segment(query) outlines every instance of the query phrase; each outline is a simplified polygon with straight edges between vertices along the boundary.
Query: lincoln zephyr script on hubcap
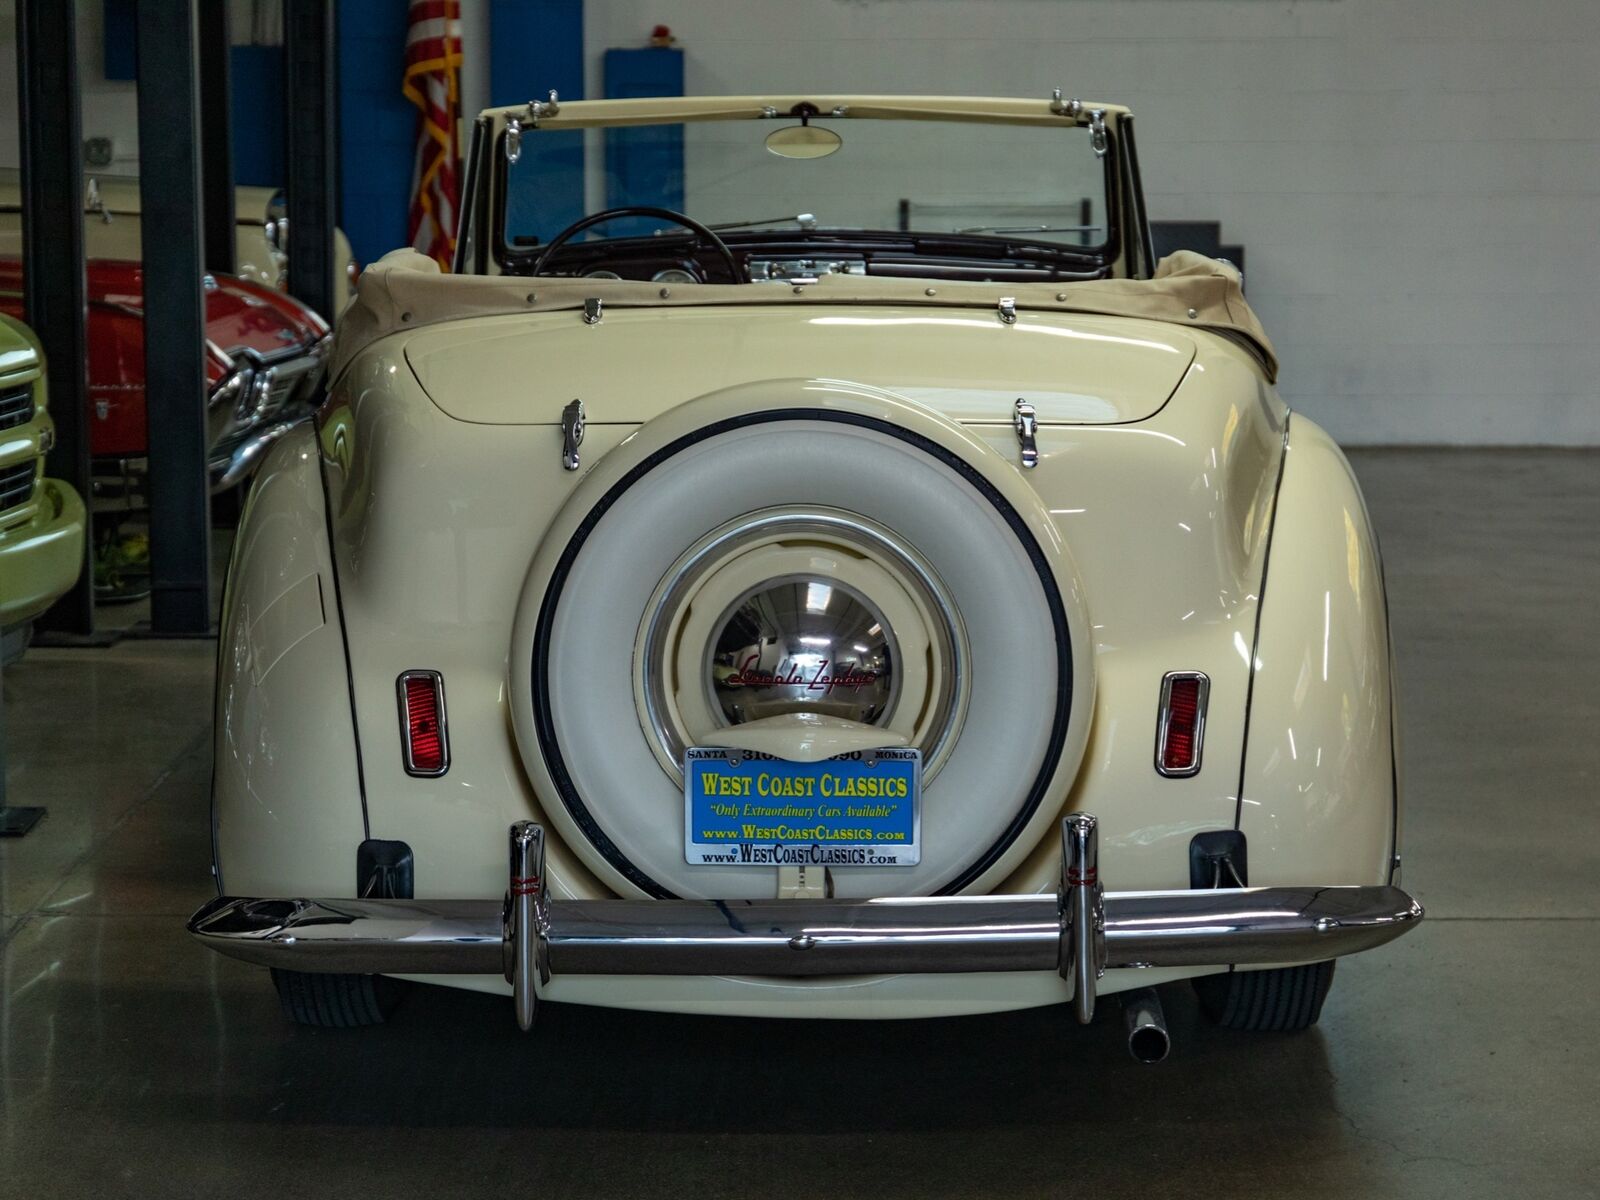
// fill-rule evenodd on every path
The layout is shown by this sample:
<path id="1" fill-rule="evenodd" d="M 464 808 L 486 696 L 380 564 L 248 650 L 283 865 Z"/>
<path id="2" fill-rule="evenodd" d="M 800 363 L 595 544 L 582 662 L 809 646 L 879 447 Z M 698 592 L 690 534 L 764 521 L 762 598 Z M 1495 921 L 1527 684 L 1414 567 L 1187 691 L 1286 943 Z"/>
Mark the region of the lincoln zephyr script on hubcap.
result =
<path id="1" fill-rule="evenodd" d="M 823 712 L 871 725 L 887 712 L 894 697 L 894 641 L 882 618 L 865 600 L 837 581 L 813 577 L 766 584 L 737 601 L 723 623 L 710 655 L 708 678 L 719 708 L 731 725 L 795 710 Z"/>
<path id="2" fill-rule="evenodd" d="M 1231 1028 L 1301 1029 L 1316 1021 L 1339 958 L 1399 937 L 1423 915 L 1400 885 L 1401 799 L 1382 565 L 1353 474 L 1331 438 L 1277 395 L 1277 357 L 1229 265 L 1188 253 L 1154 259 L 1130 112 L 1057 94 L 1022 99 L 809 94 L 533 102 L 485 111 L 474 121 L 454 273 L 403 250 L 368 267 L 344 316 L 315 425 L 288 431 L 266 458 L 238 535 L 221 624 L 213 826 L 219 896 L 190 922 L 206 947 L 271 969 L 289 1017 L 312 1025 L 382 1021 L 403 978 L 508 993 L 524 1029 L 544 1000 L 727 1015 L 914 1018 L 1054 1005 L 1088 1022 L 1100 996 L 1123 992 L 1133 1054 L 1153 1060 L 1167 1048 L 1157 985 L 1191 985 L 1206 1016 Z M 549 173 L 582 160 L 610 206 L 575 215 Z M 681 212 L 637 190 L 666 171 L 682 183 Z"/>

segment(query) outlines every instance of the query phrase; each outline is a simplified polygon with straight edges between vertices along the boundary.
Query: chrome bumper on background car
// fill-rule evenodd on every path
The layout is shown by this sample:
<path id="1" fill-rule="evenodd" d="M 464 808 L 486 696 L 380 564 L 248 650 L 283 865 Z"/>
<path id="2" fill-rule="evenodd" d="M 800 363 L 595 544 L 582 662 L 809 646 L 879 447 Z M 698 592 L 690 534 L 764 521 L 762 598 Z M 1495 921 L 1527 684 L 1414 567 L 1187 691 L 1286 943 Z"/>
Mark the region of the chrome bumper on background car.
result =
<path id="1" fill-rule="evenodd" d="M 269 357 L 246 351 L 231 351 L 240 364 L 228 379 L 213 389 L 207 406 L 221 413 L 228 424 L 224 432 L 212 431 L 213 442 L 208 463 L 211 491 L 215 493 L 234 486 L 251 475 L 274 443 L 295 426 L 310 419 L 320 398 L 330 336 L 325 336 L 312 346 Z"/>
<path id="2" fill-rule="evenodd" d="M 793 901 L 611 899 L 552 901 L 544 889 L 544 831 L 534 822 L 520 822 L 510 828 L 510 885 L 504 900 L 217 898 L 194 915 L 187 928 L 201 942 L 220 953 L 258 965 L 310 972 L 503 975 L 513 987 L 519 1025 L 531 1027 L 540 988 L 553 974 L 802 976 L 1055 970 L 1073 984 L 1075 1015 L 1087 1023 L 1094 1013 L 1096 980 L 1109 968 L 1312 963 L 1368 949 L 1396 938 L 1420 921 L 1424 910 L 1406 892 L 1392 886 L 1323 886 L 1105 893 L 1098 880 L 1096 817 L 1074 813 L 1063 819 L 1063 878 L 1059 894 Z"/>
<path id="3" fill-rule="evenodd" d="M 267 452 L 281 437 L 300 424 L 311 419 L 313 412 L 308 407 L 303 413 L 250 431 L 241 441 L 226 449 L 223 455 L 208 462 L 210 492 L 216 493 L 235 486 L 253 473 Z"/>

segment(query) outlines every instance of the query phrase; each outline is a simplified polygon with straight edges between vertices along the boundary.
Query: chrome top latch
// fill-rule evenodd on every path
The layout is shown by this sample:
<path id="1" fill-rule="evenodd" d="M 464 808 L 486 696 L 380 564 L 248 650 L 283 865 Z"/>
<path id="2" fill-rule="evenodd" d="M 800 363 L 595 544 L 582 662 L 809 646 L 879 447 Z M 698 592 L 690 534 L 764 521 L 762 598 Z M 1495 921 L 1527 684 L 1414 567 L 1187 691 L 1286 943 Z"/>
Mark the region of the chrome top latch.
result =
<path id="1" fill-rule="evenodd" d="M 584 299 L 583 318 L 584 324 L 595 325 L 601 322 L 603 315 L 603 301 L 595 296 Z"/>
<path id="2" fill-rule="evenodd" d="M 540 119 L 557 116 L 560 111 L 559 97 L 557 91 L 552 89 L 548 93 L 548 99 L 544 101 L 534 100 L 529 101 L 526 109 L 528 122 L 537 128 Z"/>
<path id="3" fill-rule="evenodd" d="M 520 146 L 522 131 L 522 123 L 517 117 L 508 117 L 506 121 L 504 144 L 506 160 L 510 164 L 516 164 L 520 157 Z"/>
<path id="4" fill-rule="evenodd" d="M 1036 440 L 1037 428 L 1036 412 L 1034 406 L 1019 397 L 1015 403 L 1013 419 L 1014 428 L 1021 448 L 1021 466 L 1025 469 L 1036 468 L 1038 461 L 1038 453 Z"/>
<path id="5" fill-rule="evenodd" d="M 1051 111 L 1075 120 L 1080 117 L 1084 107 L 1083 102 L 1079 99 L 1063 100 L 1061 88 L 1057 88 L 1052 90 Z"/>
<path id="6" fill-rule="evenodd" d="M 1015 297 L 1002 297 L 997 304 L 997 309 L 999 317 L 1003 324 L 1010 325 L 1015 324 L 1017 317 Z"/>
<path id="7" fill-rule="evenodd" d="M 579 448 L 584 440 L 586 422 L 584 405 L 581 399 L 575 399 L 564 407 L 561 418 L 562 438 L 562 465 L 565 470 L 578 471 L 580 464 Z"/>
<path id="8" fill-rule="evenodd" d="M 1094 109 L 1090 114 L 1091 145 L 1096 156 L 1101 158 L 1105 157 L 1108 151 L 1108 140 L 1104 109 Z"/>

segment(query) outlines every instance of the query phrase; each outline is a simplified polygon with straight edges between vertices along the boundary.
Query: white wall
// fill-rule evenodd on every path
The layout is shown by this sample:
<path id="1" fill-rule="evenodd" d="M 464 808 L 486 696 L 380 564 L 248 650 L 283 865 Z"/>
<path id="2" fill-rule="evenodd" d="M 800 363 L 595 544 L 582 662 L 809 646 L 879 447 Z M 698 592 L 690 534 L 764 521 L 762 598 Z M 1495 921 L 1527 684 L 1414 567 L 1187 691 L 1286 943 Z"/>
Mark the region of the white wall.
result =
<path id="1" fill-rule="evenodd" d="M 136 88 L 132 82 L 106 81 L 103 74 L 104 42 L 101 2 L 77 0 L 78 67 L 80 78 L 80 118 L 84 138 L 103 136 L 114 138 L 118 169 L 133 173 L 137 162 L 137 129 Z M 0 167 L 16 168 L 20 160 L 20 144 L 17 117 L 17 73 L 14 0 L 0 1 Z"/>
<path id="2" fill-rule="evenodd" d="M 463 60 L 460 79 L 461 109 L 465 130 L 469 130 L 472 119 L 491 103 L 489 67 L 490 27 L 488 0 L 460 0 L 460 26 Z M 461 140 L 464 148 L 470 140 L 470 132 L 464 132 Z"/>
<path id="3" fill-rule="evenodd" d="M 74 0 L 76 7 L 81 130 L 83 138 L 108 137 L 113 140 L 115 158 L 111 173 L 136 175 L 138 163 L 137 88 L 133 81 L 107 80 L 104 76 L 104 39 L 103 0 Z M 0 0 L 0 167 L 16 168 L 20 160 L 17 90 L 14 0 Z M 232 41 L 236 44 L 275 44 L 281 40 L 281 0 L 229 0 Z"/>
<path id="4" fill-rule="evenodd" d="M 1594 0 L 738 0 L 656 0 L 647 10 L 627 0 L 586 0 L 589 95 L 600 95 L 599 56 L 606 47 L 642 45 L 653 22 L 669 23 L 686 51 L 687 91 L 701 93 L 815 90 L 1040 95 L 1059 85 L 1066 94 L 1129 104 L 1136 110 L 1146 186 L 1155 219 L 1220 219 L 1225 239 L 1248 247 L 1249 293 L 1281 352 L 1284 396 L 1348 444 L 1419 443 L 1600 444 L 1600 5 Z"/>

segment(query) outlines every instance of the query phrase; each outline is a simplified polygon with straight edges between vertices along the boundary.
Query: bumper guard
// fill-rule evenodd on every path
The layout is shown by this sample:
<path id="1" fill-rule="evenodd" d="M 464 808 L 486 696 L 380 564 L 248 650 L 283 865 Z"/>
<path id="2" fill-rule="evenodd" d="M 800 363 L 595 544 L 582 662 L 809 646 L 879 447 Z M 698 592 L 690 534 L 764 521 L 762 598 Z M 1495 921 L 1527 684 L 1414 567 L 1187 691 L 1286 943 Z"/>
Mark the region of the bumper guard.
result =
<path id="1" fill-rule="evenodd" d="M 1072 984 L 1076 1017 L 1085 1024 L 1094 1016 L 1096 981 L 1110 968 L 1311 963 L 1373 948 L 1401 935 L 1420 921 L 1424 910 L 1406 892 L 1392 886 L 1320 886 L 1105 893 L 1098 879 L 1096 817 L 1075 813 L 1064 818 L 1061 890 L 1045 894 L 795 901 L 606 899 L 552 901 L 544 887 L 544 830 L 532 821 L 511 826 L 509 888 L 504 900 L 216 898 L 193 916 L 187 929 L 204 944 L 225 955 L 258 965 L 308 972 L 503 975 L 513 986 L 518 1023 L 527 1030 L 533 1022 L 539 995 L 553 974 L 767 976 L 1056 971 Z"/>

